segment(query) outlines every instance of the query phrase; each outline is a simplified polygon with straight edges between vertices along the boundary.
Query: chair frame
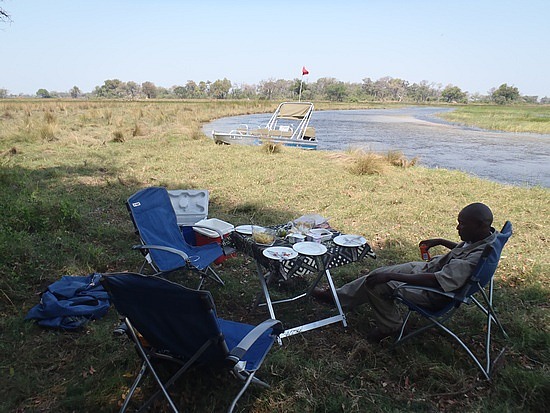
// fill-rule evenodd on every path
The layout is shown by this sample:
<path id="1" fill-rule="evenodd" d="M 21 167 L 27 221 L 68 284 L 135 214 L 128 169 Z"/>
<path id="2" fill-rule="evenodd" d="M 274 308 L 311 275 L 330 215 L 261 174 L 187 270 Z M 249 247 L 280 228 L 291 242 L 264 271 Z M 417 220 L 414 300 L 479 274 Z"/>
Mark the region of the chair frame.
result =
<path id="1" fill-rule="evenodd" d="M 246 370 L 246 362 L 242 359 L 259 338 L 271 328 L 274 338 L 284 331 L 281 322 L 273 319 L 268 319 L 257 325 L 241 339 L 239 343 L 229 352 L 223 334 L 215 336 L 204 342 L 200 348 L 189 358 L 183 359 L 164 350 L 145 346 L 140 338 L 141 334 L 134 326 L 130 317 L 124 316 L 123 320 L 126 325 L 126 334 L 133 343 L 142 361 L 140 369 L 124 401 L 119 413 L 124 413 L 128 408 L 133 395 L 146 375 L 150 372 L 159 388 L 139 409 L 140 412 L 148 408 L 161 394 L 165 398 L 174 413 L 178 413 L 179 411 L 168 390 L 180 377 L 194 365 L 207 350 L 213 346 L 220 346 L 226 350 L 225 361 L 225 366 L 231 366 L 230 370 L 233 376 L 242 381 L 243 385 L 232 401 L 228 409 L 228 413 L 232 412 L 239 400 L 251 383 L 258 385 L 265 388 L 270 388 L 268 384 L 257 378 L 255 374 L 262 364 L 273 343 L 270 344 L 262 358 L 257 362 L 258 366 L 255 370 Z M 175 363 L 181 366 L 168 380 L 163 381 L 154 366 L 155 360 L 163 360 Z M 190 289 L 157 276 L 131 273 L 120 273 L 124 275 L 137 276 L 156 279 L 160 282 L 169 283 L 186 290 Z M 105 274 L 102 278 L 102 283 L 112 297 L 112 292 L 109 285 L 109 281 L 104 279 L 114 274 Z M 210 295 L 207 291 L 200 291 L 209 295 L 205 298 L 209 305 L 214 305 Z M 113 300 L 116 308 L 116 300 Z M 141 336 L 146 340 L 146 336 Z"/>
<path id="2" fill-rule="evenodd" d="M 502 348 L 496 357 L 492 360 L 491 352 L 492 323 L 497 324 L 504 338 L 508 339 L 508 335 L 499 319 L 493 306 L 494 274 L 500 259 L 501 250 L 512 233 L 512 224 L 507 220 L 500 234 L 504 239 L 499 251 L 495 245 L 487 245 L 482 253 L 481 258 L 468 281 L 461 289 L 453 292 L 445 292 L 441 289 L 428 287 L 404 284 L 396 288 L 394 292 L 394 298 L 406 305 L 408 309 L 398 335 L 393 344 L 395 346 L 418 335 L 432 327 L 436 327 L 450 336 L 462 347 L 480 370 L 486 379 L 490 380 L 496 364 L 507 348 Z M 478 358 L 463 340 L 445 324 L 462 304 L 469 305 L 473 303 L 484 313 L 486 318 L 484 325 L 486 330 L 485 337 L 485 353 L 483 358 Z M 446 297 L 450 299 L 450 303 L 436 311 L 424 308 L 404 298 L 399 292 L 404 289 L 428 291 Z M 428 324 L 406 333 L 409 319 L 413 311 L 430 321 Z M 498 259 L 491 268 L 490 258 L 496 254 Z M 487 271 L 485 279 L 481 276 L 483 271 Z M 480 300 L 475 297 L 476 293 L 481 295 Z"/>

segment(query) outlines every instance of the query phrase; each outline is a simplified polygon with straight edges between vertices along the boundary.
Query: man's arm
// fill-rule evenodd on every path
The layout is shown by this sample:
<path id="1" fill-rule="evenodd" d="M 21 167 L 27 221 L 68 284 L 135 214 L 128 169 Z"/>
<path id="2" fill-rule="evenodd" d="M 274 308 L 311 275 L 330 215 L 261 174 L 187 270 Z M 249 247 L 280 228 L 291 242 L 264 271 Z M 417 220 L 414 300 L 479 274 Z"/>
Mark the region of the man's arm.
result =
<path id="1" fill-rule="evenodd" d="M 448 240 L 440 238 L 436 238 L 432 239 L 429 239 L 423 240 L 419 242 L 419 245 L 423 245 L 422 244 L 426 245 L 429 249 L 436 246 L 441 245 L 449 249 L 451 249 L 455 248 L 458 244 L 458 243 Z"/>
<path id="2" fill-rule="evenodd" d="M 365 281 L 367 286 L 373 286 L 380 283 L 385 283 L 393 280 L 410 284 L 415 285 L 438 288 L 440 286 L 434 274 L 432 273 L 409 274 L 385 272 L 379 272 L 368 276 Z"/>

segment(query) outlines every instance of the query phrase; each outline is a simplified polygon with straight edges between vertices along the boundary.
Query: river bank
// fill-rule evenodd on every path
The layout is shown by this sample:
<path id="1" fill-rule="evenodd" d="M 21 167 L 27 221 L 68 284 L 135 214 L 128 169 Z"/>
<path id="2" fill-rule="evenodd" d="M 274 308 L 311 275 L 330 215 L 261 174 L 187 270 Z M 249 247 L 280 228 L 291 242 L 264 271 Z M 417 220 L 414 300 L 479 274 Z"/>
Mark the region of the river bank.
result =
<path id="1" fill-rule="evenodd" d="M 419 164 L 432 168 L 441 168 L 464 171 L 472 175 L 502 183 L 521 186 L 537 186 L 550 187 L 550 135 L 499 132 L 458 125 L 442 119 L 454 110 L 448 107 L 406 107 L 395 109 L 344 110 L 326 110 L 314 112 L 310 124 L 316 128 L 319 150 L 343 151 L 355 148 L 360 148 L 377 152 L 401 151 L 409 158 L 418 158 Z M 212 130 L 232 130 L 241 124 L 258 125 L 266 124 L 270 114 L 255 114 L 215 120 L 203 126 L 203 133 L 210 135 Z"/>

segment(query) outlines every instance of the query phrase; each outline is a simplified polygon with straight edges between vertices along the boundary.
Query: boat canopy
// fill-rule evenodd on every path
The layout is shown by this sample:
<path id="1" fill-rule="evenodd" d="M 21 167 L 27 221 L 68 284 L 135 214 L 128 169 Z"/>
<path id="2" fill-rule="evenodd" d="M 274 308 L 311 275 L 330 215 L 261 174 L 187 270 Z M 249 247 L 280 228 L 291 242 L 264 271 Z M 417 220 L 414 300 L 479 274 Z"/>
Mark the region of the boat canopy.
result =
<path id="1" fill-rule="evenodd" d="M 281 119 L 301 120 L 305 117 L 311 112 L 312 108 L 312 104 L 308 102 L 285 102 L 280 105 L 277 117 Z"/>

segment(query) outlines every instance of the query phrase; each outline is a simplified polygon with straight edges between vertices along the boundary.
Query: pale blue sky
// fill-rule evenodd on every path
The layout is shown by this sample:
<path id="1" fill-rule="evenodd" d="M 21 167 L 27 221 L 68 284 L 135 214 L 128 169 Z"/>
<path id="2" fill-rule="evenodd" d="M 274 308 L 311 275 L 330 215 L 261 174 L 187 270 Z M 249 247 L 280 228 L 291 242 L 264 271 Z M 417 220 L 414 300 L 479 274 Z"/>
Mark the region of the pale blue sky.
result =
<path id="1" fill-rule="evenodd" d="M 34 94 L 39 88 L 64 92 L 75 86 L 88 93 L 108 79 L 139 82 L 150 81 L 159 86 L 185 85 L 188 80 L 201 81 L 227 78 L 234 83 L 258 84 L 262 80 L 299 78 L 304 64 L 310 72 L 307 82 L 328 76 L 347 82 L 361 83 L 364 78 L 378 79 L 385 76 L 404 79 L 412 83 L 424 80 L 444 86 L 451 84 L 471 93 L 487 94 L 490 89 L 504 83 L 515 86 L 525 95 L 550 96 L 550 0 L 366 0 L 349 1 L 301 0 L 256 1 L 176 0 L 3 0 L 0 5 L 12 15 L 12 23 L 0 24 L 0 86 L 13 94 L 23 93 Z"/>

